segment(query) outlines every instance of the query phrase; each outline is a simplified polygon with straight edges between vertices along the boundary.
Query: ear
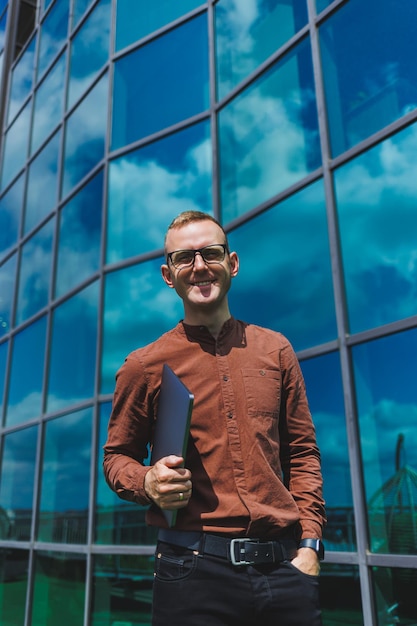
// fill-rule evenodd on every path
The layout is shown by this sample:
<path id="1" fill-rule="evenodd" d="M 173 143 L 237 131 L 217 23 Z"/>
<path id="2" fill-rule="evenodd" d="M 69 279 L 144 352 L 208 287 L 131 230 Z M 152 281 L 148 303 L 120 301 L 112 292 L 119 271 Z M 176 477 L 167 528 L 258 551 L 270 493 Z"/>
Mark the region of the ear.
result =
<path id="1" fill-rule="evenodd" d="M 238 273 L 239 269 L 239 260 L 238 256 L 236 252 L 230 252 L 229 255 L 229 259 L 230 267 L 231 277 L 235 277 Z"/>
<path id="2" fill-rule="evenodd" d="M 170 288 L 174 288 L 174 284 L 173 283 L 171 270 L 167 264 L 163 264 L 161 267 L 161 271 L 162 277 L 164 281 Z"/>

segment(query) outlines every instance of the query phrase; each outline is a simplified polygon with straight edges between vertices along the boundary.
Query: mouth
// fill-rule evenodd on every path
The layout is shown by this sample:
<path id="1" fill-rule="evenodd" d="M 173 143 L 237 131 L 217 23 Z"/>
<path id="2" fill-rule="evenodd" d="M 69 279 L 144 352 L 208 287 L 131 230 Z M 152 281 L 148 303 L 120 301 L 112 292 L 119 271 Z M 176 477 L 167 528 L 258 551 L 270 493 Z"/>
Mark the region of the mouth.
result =
<path id="1" fill-rule="evenodd" d="M 207 281 L 198 281 L 191 283 L 193 286 L 202 287 L 208 286 L 212 284 L 213 284 L 214 281 L 210 280 L 205 280 Z"/>

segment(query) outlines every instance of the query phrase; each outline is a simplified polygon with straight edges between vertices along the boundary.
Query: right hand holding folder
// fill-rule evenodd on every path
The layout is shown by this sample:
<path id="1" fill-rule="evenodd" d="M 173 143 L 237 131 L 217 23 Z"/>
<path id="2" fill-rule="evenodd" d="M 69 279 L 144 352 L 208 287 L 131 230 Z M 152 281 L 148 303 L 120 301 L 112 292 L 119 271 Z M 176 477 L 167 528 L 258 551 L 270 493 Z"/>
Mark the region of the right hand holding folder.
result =
<path id="1" fill-rule="evenodd" d="M 152 466 L 145 476 L 144 486 L 146 493 L 161 509 L 172 510 L 183 508 L 188 504 L 192 491 L 191 472 L 187 469 L 183 467 L 184 462 L 184 458 L 174 455 L 170 455 L 162 458 Z"/>

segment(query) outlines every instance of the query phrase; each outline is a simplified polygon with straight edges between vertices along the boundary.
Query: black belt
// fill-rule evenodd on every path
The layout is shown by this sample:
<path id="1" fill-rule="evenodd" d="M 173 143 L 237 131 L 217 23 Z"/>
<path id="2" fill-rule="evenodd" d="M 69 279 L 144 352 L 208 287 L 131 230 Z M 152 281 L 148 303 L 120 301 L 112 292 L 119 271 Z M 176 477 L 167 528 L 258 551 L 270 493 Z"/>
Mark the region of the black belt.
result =
<path id="1" fill-rule="evenodd" d="M 255 565 L 281 562 L 294 559 L 297 552 L 297 542 L 291 539 L 273 540 L 262 540 L 257 538 L 241 537 L 232 539 L 228 537 L 206 533 L 182 531 L 167 529 L 160 529 L 157 537 L 160 541 L 195 551 L 199 553 L 226 559 L 234 565 Z"/>

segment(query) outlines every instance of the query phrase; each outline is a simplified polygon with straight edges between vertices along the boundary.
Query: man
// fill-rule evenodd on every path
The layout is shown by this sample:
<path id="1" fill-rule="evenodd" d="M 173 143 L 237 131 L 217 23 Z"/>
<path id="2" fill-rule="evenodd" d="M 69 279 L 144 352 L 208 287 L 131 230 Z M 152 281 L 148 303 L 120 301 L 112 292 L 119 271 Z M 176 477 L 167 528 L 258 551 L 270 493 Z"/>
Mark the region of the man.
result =
<path id="1" fill-rule="evenodd" d="M 190 211 L 181 214 L 170 224 L 165 241 L 166 262 L 161 267 L 163 280 L 183 300 L 184 318 L 176 327 L 153 343 L 130 354 L 118 373 L 104 462 L 106 481 L 121 497 L 149 507 L 147 522 L 160 528 L 156 556 L 153 607 L 153 625 L 227 626 L 240 625 L 320 626 L 321 621 L 318 597 L 319 557 L 323 556 L 320 538 L 325 520 L 319 453 L 299 365 L 289 342 L 279 333 L 236 320 L 229 314 L 228 293 L 233 278 L 238 274 L 239 262 L 236 252 L 230 251 L 224 229 L 208 214 Z M 150 467 L 142 465 L 152 438 L 163 364 L 167 363 L 195 396 L 186 459 L 170 455 Z M 161 509 L 178 510 L 175 528 L 168 529 Z M 265 267 L 259 278 L 271 282 L 271 288 L 277 288 Z"/>

